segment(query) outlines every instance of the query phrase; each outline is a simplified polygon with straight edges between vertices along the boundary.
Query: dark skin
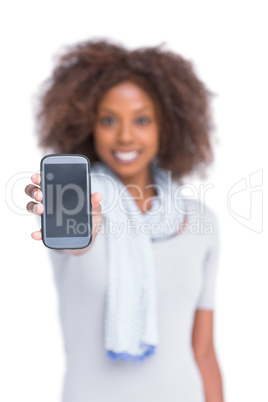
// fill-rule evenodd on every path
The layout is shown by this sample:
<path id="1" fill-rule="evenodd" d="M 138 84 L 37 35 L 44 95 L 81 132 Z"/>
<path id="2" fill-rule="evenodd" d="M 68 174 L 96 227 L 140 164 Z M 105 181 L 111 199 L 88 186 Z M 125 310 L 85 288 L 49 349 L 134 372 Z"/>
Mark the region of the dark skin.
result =
<path id="1" fill-rule="evenodd" d="M 142 212 L 145 213 L 150 207 L 149 198 L 156 195 L 155 189 L 146 187 L 153 183 L 149 168 L 149 164 L 158 153 L 159 147 L 159 132 L 157 118 L 154 106 L 151 100 L 145 92 L 131 82 L 126 82 L 108 90 L 98 105 L 97 116 L 94 132 L 94 138 L 95 150 L 99 157 L 107 163 L 109 167 L 113 170 L 129 190 Z M 127 151 L 129 150 L 136 151 L 139 153 L 137 158 L 132 162 L 126 164 L 114 156 L 113 151 Z"/>
<path id="2" fill-rule="evenodd" d="M 98 106 L 94 134 L 95 150 L 101 160 L 105 161 L 127 187 L 143 214 L 150 209 L 151 200 L 156 194 L 155 190 L 147 186 L 153 184 L 149 168 L 149 164 L 159 152 L 159 127 L 154 103 L 146 93 L 132 82 L 124 82 L 110 89 L 102 98 Z M 213 333 L 213 310 L 196 310 L 192 336 L 192 345 L 195 358 L 203 380 L 206 402 L 223 402 L 223 393 L 221 376 L 214 348 Z M 88 251 L 94 242 L 102 222 L 101 206 L 100 204 L 102 197 L 101 193 L 96 192 L 91 195 L 93 231 L 93 240 L 87 248 L 80 250 L 65 250 L 63 251 L 73 255 L 80 255 Z M 36 174 L 31 177 L 33 184 L 26 185 L 25 192 L 37 202 L 41 202 L 43 196 L 39 187 L 40 183 L 40 174 Z M 27 205 L 27 210 L 33 212 L 35 206 L 35 213 L 41 215 L 44 210 L 43 204 L 31 201 Z M 127 161 L 120 152 L 131 151 L 134 158 Z M 41 231 L 32 232 L 32 237 L 36 240 L 41 240 Z M 176 236 L 181 232 L 186 222 L 186 216 L 183 224 Z M 117 150 L 119 154 L 114 155 Z"/>

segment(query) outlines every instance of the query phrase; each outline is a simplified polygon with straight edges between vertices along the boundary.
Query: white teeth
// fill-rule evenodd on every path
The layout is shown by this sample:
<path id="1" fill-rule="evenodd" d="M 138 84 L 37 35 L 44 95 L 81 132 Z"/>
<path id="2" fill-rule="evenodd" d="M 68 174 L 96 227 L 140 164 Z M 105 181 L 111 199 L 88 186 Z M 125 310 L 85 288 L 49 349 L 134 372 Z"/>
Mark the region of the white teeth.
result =
<path id="1" fill-rule="evenodd" d="M 119 152 L 115 152 L 115 156 L 120 159 L 122 160 L 126 160 L 126 161 L 134 159 L 138 156 L 138 152 L 137 151 L 134 151 L 130 152 L 125 152 L 123 153 Z"/>

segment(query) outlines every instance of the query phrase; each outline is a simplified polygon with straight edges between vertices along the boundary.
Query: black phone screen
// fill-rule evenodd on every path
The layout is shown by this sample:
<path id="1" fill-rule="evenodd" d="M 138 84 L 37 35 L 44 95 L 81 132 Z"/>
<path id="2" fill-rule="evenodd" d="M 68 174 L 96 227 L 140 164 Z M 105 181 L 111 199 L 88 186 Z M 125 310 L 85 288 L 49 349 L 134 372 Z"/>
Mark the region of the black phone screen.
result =
<path id="1" fill-rule="evenodd" d="M 64 164 L 56 164 L 50 163 L 44 165 L 45 183 L 45 200 L 46 222 L 46 237 L 87 237 L 89 234 L 88 213 L 87 202 L 89 195 L 87 185 L 87 173 L 86 164 L 80 163 Z"/>

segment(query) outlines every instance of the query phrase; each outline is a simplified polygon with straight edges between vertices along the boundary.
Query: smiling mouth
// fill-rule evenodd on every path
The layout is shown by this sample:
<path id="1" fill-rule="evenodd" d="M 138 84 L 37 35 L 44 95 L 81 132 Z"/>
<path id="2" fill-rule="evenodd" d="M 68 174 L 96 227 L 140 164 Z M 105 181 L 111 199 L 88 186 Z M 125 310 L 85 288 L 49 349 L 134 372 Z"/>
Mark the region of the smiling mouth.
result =
<path id="1" fill-rule="evenodd" d="M 141 152 L 139 151 L 131 151 L 127 152 L 113 151 L 113 154 L 116 160 L 120 163 L 129 163 L 133 162 L 137 160 Z"/>

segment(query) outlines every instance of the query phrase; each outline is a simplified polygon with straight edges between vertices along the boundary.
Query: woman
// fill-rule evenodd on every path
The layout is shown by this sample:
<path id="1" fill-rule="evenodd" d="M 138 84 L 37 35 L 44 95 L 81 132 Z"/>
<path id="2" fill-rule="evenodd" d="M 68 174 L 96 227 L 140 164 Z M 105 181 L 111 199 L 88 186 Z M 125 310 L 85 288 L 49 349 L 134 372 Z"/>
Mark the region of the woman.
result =
<path id="1" fill-rule="evenodd" d="M 213 316 L 219 239 L 217 218 L 211 209 L 194 199 L 185 199 L 179 228 L 171 230 L 171 235 L 156 239 L 144 236 L 139 249 L 134 237 L 129 249 L 134 254 L 130 256 L 121 248 L 123 235 L 114 243 L 118 255 L 127 254 L 125 267 L 119 262 L 114 273 L 129 269 L 135 257 L 149 258 L 142 242 L 150 241 L 149 247 L 152 252 L 157 288 L 159 342 L 143 355 L 144 361 L 138 365 L 124 362 L 132 354 L 109 352 L 116 362 L 104 355 L 103 334 L 111 329 L 104 320 L 104 313 L 110 304 L 106 292 L 109 287 L 111 263 L 107 249 L 109 235 L 101 230 L 104 225 L 102 207 L 110 195 L 98 191 L 98 182 L 95 181 L 91 198 L 93 217 L 93 241 L 87 248 L 80 250 L 48 250 L 52 263 L 59 297 L 60 315 L 67 357 L 67 364 L 62 402 L 106 401 L 115 398 L 118 402 L 139 401 L 223 402 L 223 396 L 221 376 L 214 349 L 213 338 Z M 126 186 L 142 220 L 148 218 L 160 193 L 155 185 L 160 173 L 171 172 L 173 184 L 192 172 L 204 173 L 204 169 L 212 160 L 211 138 L 212 126 L 209 104 L 210 93 L 196 75 L 191 63 L 178 55 L 157 47 L 130 51 L 104 40 L 81 43 L 70 48 L 61 56 L 50 80 L 45 84 L 38 113 L 40 146 L 47 147 L 58 153 L 79 153 L 89 157 L 92 167 L 97 166 L 109 173 L 122 186 Z M 39 174 L 35 174 L 24 192 L 35 199 L 27 204 L 27 209 L 41 216 L 43 208 Z M 31 234 L 35 240 L 41 240 L 41 231 Z M 202 230 L 202 224 L 207 226 L 212 230 Z M 148 296 L 154 286 L 151 281 Z M 116 295 L 122 283 L 117 283 Z M 144 234 L 135 235 L 138 240 Z M 128 316 L 130 328 L 132 316 Z"/>

